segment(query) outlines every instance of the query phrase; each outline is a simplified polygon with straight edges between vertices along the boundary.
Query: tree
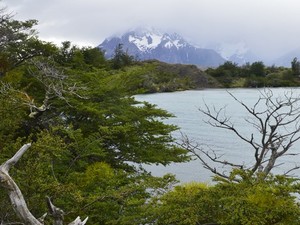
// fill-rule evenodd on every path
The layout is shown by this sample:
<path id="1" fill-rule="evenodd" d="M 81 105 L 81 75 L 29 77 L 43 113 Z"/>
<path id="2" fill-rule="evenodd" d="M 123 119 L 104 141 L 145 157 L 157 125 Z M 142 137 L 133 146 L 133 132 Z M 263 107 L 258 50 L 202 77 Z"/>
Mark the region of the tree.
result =
<path id="1" fill-rule="evenodd" d="M 214 77 L 226 87 L 230 87 L 231 86 L 233 81 L 238 77 L 240 77 L 245 76 L 241 69 L 237 64 L 230 61 L 226 61 L 226 62 L 215 69 L 210 68 L 206 70 L 207 73 Z"/>
<path id="2" fill-rule="evenodd" d="M 95 67 L 101 68 L 102 66 L 103 68 L 106 63 L 106 60 L 104 56 L 104 54 L 100 49 L 96 47 L 97 48 L 84 48 L 81 50 L 83 54 L 85 63 L 89 65 L 91 65 Z"/>
<path id="3" fill-rule="evenodd" d="M 139 103 L 115 87 L 108 87 L 109 77 L 102 77 L 97 73 L 74 73 L 64 74 L 50 62 L 40 62 L 36 61 L 31 64 L 29 72 L 25 73 L 20 83 L 2 83 L 1 102 L 6 103 L 6 108 L 0 110 L 1 115 L 5 116 L 0 125 L 4 129 L 0 131 L 1 144 L 0 153 L 0 159 L 5 161 L 14 149 L 18 147 L 24 141 L 32 143 L 31 149 L 14 171 L 14 176 L 19 185 L 33 215 L 42 215 L 45 211 L 45 206 L 41 200 L 47 195 L 55 199 L 58 204 L 68 212 L 67 222 L 70 217 L 82 214 L 90 216 L 91 224 L 101 220 L 104 224 L 116 222 L 124 224 L 133 224 L 133 217 L 136 221 L 135 225 L 140 223 L 146 201 L 152 196 L 150 190 L 156 191 L 166 189 L 173 183 L 174 179 L 169 177 L 163 178 L 155 178 L 142 169 L 142 163 L 148 163 L 167 164 L 174 161 L 179 162 L 188 160 L 186 151 L 173 144 L 173 139 L 170 133 L 178 127 L 164 124 L 161 119 L 168 118 L 170 114 L 147 103 Z M 11 208 L 5 208 L 1 218 L 3 222 L 14 222 L 19 221 L 14 216 Z M 0 205 L 9 205 L 4 193 L 0 192 Z M 5 78 L 9 80 L 12 73 L 8 73 Z"/>
<path id="4" fill-rule="evenodd" d="M 133 57 L 128 54 L 128 53 L 123 50 L 123 46 L 122 44 L 118 44 L 115 49 L 113 58 L 111 59 L 112 63 L 112 68 L 115 69 L 120 69 L 126 66 L 128 66 L 132 64 L 134 60 L 133 61 Z"/>
<path id="5" fill-rule="evenodd" d="M 231 168 L 237 168 L 242 170 L 249 171 L 253 174 L 261 172 L 265 175 L 262 178 L 270 174 L 276 166 L 278 159 L 285 156 L 295 154 L 289 151 L 294 143 L 300 139 L 300 98 L 291 92 L 287 93 L 283 96 L 275 97 L 270 89 L 260 92 L 260 97 L 252 107 L 247 105 L 230 93 L 234 100 L 238 102 L 246 112 L 248 116 L 244 120 L 257 131 L 247 135 L 240 132 L 231 121 L 229 117 L 223 114 L 224 108 L 219 109 L 211 108 L 207 105 L 200 111 L 210 119 L 206 122 L 214 127 L 228 130 L 234 134 L 253 149 L 253 155 L 254 163 L 250 165 L 245 165 L 242 163 L 234 163 L 222 158 L 222 157 L 212 150 L 207 151 L 206 149 L 192 143 L 186 138 L 183 143 L 184 147 L 203 163 L 204 167 L 208 169 L 216 175 L 229 179 L 230 175 L 218 170 L 217 165 L 229 166 Z M 286 175 L 300 166 L 296 166 L 285 173 Z"/>
<path id="6" fill-rule="evenodd" d="M 22 21 L 14 20 L 13 17 L 5 12 L 5 9 L 0 9 L 0 19 L 1 17 L 0 26 L 0 71 L 3 75 L 8 71 L 18 66 L 27 60 L 40 55 L 48 56 L 54 53 L 55 48 L 52 44 L 45 42 L 41 41 L 37 38 L 36 31 L 32 28 L 37 24 L 37 20 L 32 20 Z"/>
<path id="7" fill-rule="evenodd" d="M 295 75 L 295 76 L 300 74 L 300 63 L 297 58 L 296 56 L 292 61 L 291 63 L 291 67 L 293 75 Z"/>
<path id="8" fill-rule="evenodd" d="M 20 188 L 33 215 L 42 215 L 46 210 L 42 200 L 47 194 L 66 211 L 65 221 L 69 221 L 71 217 L 79 215 L 90 215 L 90 221 L 95 224 L 98 220 L 104 223 L 133 224 L 139 224 L 145 218 L 141 217 L 146 209 L 145 204 L 154 192 L 168 189 L 174 182 L 174 178 L 170 176 L 163 178 L 153 177 L 142 168 L 143 163 L 167 164 L 173 162 L 182 162 L 189 159 L 185 150 L 173 144 L 173 138 L 170 133 L 178 128 L 176 126 L 163 124 L 163 119 L 173 116 L 163 110 L 157 109 L 154 105 L 138 102 L 120 87 L 110 84 L 112 74 L 102 69 L 89 72 L 80 68 L 73 67 L 72 63 L 63 66 L 48 58 L 39 57 L 9 72 L 2 79 L 0 91 L 0 102 L 6 106 L 0 109 L 0 114 L 5 117 L 0 123 L 0 137 L 1 141 L 0 156 L 1 161 L 6 161 L 15 149 L 25 142 L 32 143 L 31 150 L 23 157 L 24 161 L 18 163 L 14 170 L 14 177 Z M 6 207 L 0 213 L 2 223 L 18 222 L 11 207 Z M 0 206 L 9 206 L 10 204 L 4 192 L 0 192 Z"/>
<path id="9" fill-rule="evenodd" d="M 265 76 L 265 66 L 263 62 L 261 61 L 256 61 L 258 62 L 253 62 L 250 67 L 250 73 L 257 76 L 261 76 L 261 77 Z"/>

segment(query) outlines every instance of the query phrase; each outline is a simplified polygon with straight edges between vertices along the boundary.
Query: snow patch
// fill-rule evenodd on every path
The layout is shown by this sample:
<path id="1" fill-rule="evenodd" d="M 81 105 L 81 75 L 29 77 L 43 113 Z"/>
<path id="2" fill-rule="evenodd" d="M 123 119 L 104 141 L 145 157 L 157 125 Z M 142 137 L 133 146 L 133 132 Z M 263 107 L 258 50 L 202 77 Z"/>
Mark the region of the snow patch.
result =
<path id="1" fill-rule="evenodd" d="M 174 46 L 172 42 L 170 41 L 169 41 L 164 45 L 166 48 L 170 48 L 169 49 L 173 47 Z"/>
<path id="2" fill-rule="evenodd" d="M 173 41 L 173 42 L 177 49 L 178 49 L 185 46 L 186 45 L 182 44 L 180 40 L 177 40 Z"/>
<path id="3" fill-rule="evenodd" d="M 129 42 L 130 42 L 136 45 L 139 50 L 144 52 L 149 51 L 150 51 L 156 48 L 161 44 L 163 44 L 165 48 L 170 48 L 175 47 L 178 49 L 183 47 L 187 45 L 183 39 L 182 40 L 181 36 L 175 33 L 170 35 L 165 33 L 160 32 L 160 31 L 153 28 L 137 28 L 129 37 Z"/>
<path id="4" fill-rule="evenodd" d="M 162 36 L 155 34 L 147 33 L 144 35 L 130 35 L 128 39 L 129 41 L 130 42 L 136 45 L 139 49 L 139 50 L 144 51 L 150 50 L 155 48 L 160 44 L 162 40 Z"/>
<path id="5" fill-rule="evenodd" d="M 238 56 L 242 58 L 249 50 L 244 42 L 239 42 L 235 43 L 224 43 L 219 46 L 217 50 L 218 52 L 223 58 L 228 59 L 232 56 Z"/>

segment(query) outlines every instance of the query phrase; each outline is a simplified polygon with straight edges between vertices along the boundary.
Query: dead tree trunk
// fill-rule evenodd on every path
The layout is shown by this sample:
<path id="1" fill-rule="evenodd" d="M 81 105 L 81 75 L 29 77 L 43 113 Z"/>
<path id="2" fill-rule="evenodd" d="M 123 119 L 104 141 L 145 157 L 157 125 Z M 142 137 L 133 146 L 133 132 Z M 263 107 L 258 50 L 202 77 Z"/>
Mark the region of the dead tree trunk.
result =
<path id="1" fill-rule="evenodd" d="M 27 206 L 26 202 L 22 193 L 18 186 L 13 179 L 9 174 L 10 168 L 17 163 L 24 153 L 30 148 L 31 144 L 29 143 L 22 146 L 14 156 L 5 162 L 0 166 L 0 184 L 7 192 L 14 210 L 19 218 L 21 219 L 24 224 L 31 225 L 43 225 L 43 220 L 39 219 L 32 215 Z M 54 219 L 54 225 L 63 225 L 63 211 L 53 205 L 49 198 L 48 200 L 48 206 L 50 213 L 49 213 Z M 87 221 L 88 217 L 82 222 L 79 216 L 73 222 L 68 225 L 84 225 Z M 45 215 L 41 218 L 43 218 L 47 215 Z"/>

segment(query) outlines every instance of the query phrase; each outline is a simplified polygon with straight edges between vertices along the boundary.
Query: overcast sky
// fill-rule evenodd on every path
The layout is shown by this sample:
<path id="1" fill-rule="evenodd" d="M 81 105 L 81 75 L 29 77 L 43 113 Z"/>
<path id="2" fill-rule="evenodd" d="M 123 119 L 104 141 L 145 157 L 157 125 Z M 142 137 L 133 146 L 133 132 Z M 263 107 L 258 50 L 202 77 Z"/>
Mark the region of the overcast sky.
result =
<path id="1" fill-rule="evenodd" d="M 273 57 L 280 56 L 289 51 L 300 47 L 300 0 L 294 0 L 2 0 L 2 5 L 6 5 L 9 11 L 15 12 L 17 19 L 36 19 L 40 22 L 36 28 L 41 39 L 58 43 L 67 40 L 79 45 L 86 45 L 95 46 L 101 43 L 105 38 L 115 34 L 119 34 L 132 28 L 143 25 L 152 26 L 170 32 L 177 32 L 187 39 L 200 46 L 207 46 L 213 43 L 224 43 L 245 42 L 253 52 L 264 57 Z"/>

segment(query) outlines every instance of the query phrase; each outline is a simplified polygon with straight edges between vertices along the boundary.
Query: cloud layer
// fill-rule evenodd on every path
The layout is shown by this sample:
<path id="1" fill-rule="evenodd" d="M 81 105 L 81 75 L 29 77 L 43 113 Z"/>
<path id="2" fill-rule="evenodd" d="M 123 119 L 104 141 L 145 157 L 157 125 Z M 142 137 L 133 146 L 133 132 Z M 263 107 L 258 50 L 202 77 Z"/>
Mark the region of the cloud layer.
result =
<path id="1" fill-rule="evenodd" d="M 293 49 L 300 47 L 300 30 L 299 26 L 300 18 L 300 1 L 295 0 L 181 0 L 64 0 L 2 0 L 1 4 L 7 6 L 9 11 L 15 12 L 18 19 L 36 19 L 40 22 L 37 29 L 41 38 L 49 41 L 58 42 L 69 40 L 75 43 L 96 46 L 107 37 L 141 25 L 153 26 L 168 31 L 177 32 L 200 46 L 207 46 L 215 43 L 244 41 L 257 55 L 268 58 L 279 56 Z"/>

